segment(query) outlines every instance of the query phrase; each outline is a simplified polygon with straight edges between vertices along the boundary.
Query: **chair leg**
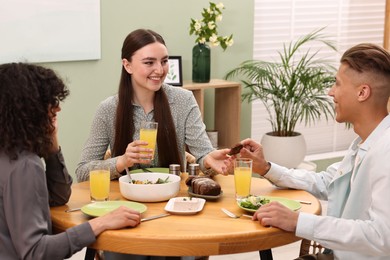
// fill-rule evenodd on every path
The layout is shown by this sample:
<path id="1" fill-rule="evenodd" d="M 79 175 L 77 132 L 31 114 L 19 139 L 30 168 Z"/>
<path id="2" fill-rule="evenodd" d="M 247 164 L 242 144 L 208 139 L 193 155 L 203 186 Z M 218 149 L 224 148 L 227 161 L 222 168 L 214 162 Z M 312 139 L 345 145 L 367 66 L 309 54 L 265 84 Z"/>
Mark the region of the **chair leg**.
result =
<path id="1" fill-rule="evenodd" d="M 96 250 L 92 248 L 88 248 L 87 247 L 85 256 L 84 260 L 93 260 L 95 259 L 96 251 Z"/>
<path id="2" fill-rule="evenodd" d="M 271 249 L 269 249 L 265 250 L 259 251 L 260 257 L 261 260 L 273 260 L 272 251 Z"/>

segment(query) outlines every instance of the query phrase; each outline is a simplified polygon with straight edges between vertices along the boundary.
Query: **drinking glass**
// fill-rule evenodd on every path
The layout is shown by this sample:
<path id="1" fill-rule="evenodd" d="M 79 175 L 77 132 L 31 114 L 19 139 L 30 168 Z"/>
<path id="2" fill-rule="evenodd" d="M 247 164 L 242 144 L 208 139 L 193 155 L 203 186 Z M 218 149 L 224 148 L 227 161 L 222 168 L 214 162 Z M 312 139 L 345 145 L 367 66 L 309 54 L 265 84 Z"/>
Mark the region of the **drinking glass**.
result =
<path id="1" fill-rule="evenodd" d="M 142 140 L 148 142 L 148 145 L 145 146 L 145 148 L 148 148 L 153 150 L 152 158 L 151 159 L 155 158 L 154 157 L 156 144 L 157 135 L 158 123 L 156 122 L 147 121 L 143 121 L 141 122 L 140 133 L 140 140 Z M 140 152 L 143 153 L 149 153 L 147 152 Z"/>
<path id="2" fill-rule="evenodd" d="M 106 164 L 101 163 L 103 162 L 91 162 L 89 168 L 90 191 L 91 202 L 102 201 L 106 201 L 109 199 L 110 183 L 110 173 L 109 166 Z"/>
<path id="3" fill-rule="evenodd" d="M 236 158 L 234 162 L 234 171 L 235 189 L 236 199 L 239 200 L 246 197 L 250 195 L 251 184 L 252 172 L 252 165 L 253 161 L 251 159 L 247 158 Z"/>

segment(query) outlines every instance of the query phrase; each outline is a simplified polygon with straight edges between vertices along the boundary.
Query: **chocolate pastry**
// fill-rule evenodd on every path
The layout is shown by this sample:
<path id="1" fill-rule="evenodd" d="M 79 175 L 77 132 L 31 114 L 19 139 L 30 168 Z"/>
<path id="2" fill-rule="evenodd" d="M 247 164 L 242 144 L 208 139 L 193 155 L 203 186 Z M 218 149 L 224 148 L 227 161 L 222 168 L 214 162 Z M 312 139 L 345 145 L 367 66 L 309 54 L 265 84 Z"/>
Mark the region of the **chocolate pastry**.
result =
<path id="1" fill-rule="evenodd" d="M 231 156 L 232 155 L 238 154 L 243 147 L 243 145 L 239 143 L 239 144 L 236 145 L 232 148 L 231 149 L 228 154 L 229 155 Z"/>
<path id="2" fill-rule="evenodd" d="M 215 181 L 208 177 L 198 176 L 190 176 L 186 181 L 186 185 L 190 187 L 191 187 L 193 193 L 201 195 L 218 196 L 221 192 L 221 186 Z"/>

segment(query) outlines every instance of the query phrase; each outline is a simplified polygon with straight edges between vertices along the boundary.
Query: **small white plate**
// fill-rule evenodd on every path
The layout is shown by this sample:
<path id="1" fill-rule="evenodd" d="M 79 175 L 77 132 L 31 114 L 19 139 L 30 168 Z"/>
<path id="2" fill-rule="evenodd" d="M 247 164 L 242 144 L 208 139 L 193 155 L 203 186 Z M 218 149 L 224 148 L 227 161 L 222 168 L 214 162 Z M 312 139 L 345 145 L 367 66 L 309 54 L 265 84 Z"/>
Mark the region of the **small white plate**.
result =
<path id="1" fill-rule="evenodd" d="M 202 210 L 206 200 L 202 198 L 184 197 L 174 197 L 176 198 L 171 198 L 168 202 L 165 207 L 165 210 L 173 214 L 188 215 L 196 214 Z"/>

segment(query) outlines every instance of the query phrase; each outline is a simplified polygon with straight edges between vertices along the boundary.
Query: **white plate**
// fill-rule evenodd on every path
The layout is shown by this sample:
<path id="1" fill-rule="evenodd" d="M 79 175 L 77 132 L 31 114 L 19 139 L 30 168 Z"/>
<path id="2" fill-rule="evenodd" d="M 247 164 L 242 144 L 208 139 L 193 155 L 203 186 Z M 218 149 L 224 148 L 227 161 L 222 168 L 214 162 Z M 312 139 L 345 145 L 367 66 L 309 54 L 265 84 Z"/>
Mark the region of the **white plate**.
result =
<path id="1" fill-rule="evenodd" d="M 165 210 L 171 213 L 175 214 L 186 215 L 190 215 L 195 214 L 201 211 L 202 210 L 206 200 L 202 198 L 180 197 L 174 197 L 176 198 L 171 198 L 168 202 L 165 207 Z"/>

